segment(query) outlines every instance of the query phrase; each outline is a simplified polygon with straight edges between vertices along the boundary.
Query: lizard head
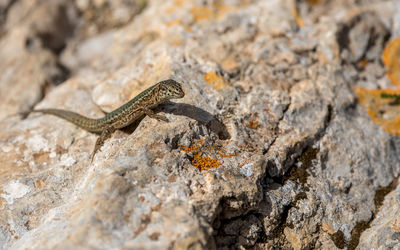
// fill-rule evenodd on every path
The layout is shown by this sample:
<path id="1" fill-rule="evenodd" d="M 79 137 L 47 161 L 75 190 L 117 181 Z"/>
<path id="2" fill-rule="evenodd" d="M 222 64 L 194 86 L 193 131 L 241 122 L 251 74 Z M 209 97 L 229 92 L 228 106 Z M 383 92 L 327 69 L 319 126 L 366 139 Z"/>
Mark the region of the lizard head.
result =
<path id="1" fill-rule="evenodd" d="M 163 99 L 167 100 L 172 99 L 176 99 L 183 98 L 185 95 L 185 93 L 181 84 L 172 79 L 168 79 L 159 83 L 160 91 L 160 95 L 161 95 Z"/>

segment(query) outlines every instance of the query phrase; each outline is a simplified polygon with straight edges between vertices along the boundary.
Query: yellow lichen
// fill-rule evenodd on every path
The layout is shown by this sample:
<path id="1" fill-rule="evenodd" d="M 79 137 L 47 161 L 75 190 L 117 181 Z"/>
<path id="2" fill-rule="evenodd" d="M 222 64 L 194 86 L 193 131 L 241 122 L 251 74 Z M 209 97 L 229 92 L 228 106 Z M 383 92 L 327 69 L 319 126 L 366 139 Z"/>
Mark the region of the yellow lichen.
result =
<path id="1" fill-rule="evenodd" d="M 239 2 L 239 4 L 235 5 L 227 5 L 223 4 L 219 1 L 216 1 L 212 4 L 205 6 L 195 6 L 190 9 L 190 13 L 192 14 L 194 20 L 197 22 L 205 20 L 212 20 L 217 19 L 223 17 L 226 13 L 234 11 L 248 5 L 248 0 L 244 0 Z"/>
<path id="2" fill-rule="evenodd" d="M 224 82 L 224 81 L 222 77 L 218 75 L 214 72 L 209 72 L 204 75 L 204 80 L 216 89 L 218 90 L 226 86 L 228 85 Z"/>
<path id="3" fill-rule="evenodd" d="M 393 96 L 400 95 L 400 90 L 390 89 L 383 89 L 379 90 L 375 89 L 369 89 L 359 88 L 354 90 L 358 97 L 359 103 L 364 106 L 372 121 L 376 123 L 381 126 L 384 130 L 388 132 L 396 135 L 400 135 L 400 105 L 395 105 L 396 99 L 394 98 L 387 98 L 384 96 Z"/>
<path id="4" fill-rule="evenodd" d="M 392 89 L 369 89 L 359 88 L 354 90 L 358 97 L 359 103 L 364 106 L 372 121 L 376 123 L 386 131 L 392 134 L 400 135 L 400 90 Z M 391 40 L 385 48 L 382 54 L 382 60 L 388 69 L 386 73 L 389 80 L 395 85 L 400 86 L 400 37 L 395 39 Z"/>
<path id="5" fill-rule="evenodd" d="M 208 19 L 210 19 L 213 17 L 213 13 L 211 8 L 201 6 L 197 6 L 192 8 L 191 9 L 190 11 L 193 17 L 196 21 L 200 21 Z"/>
<path id="6" fill-rule="evenodd" d="M 387 70 L 386 74 L 389 80 L 395 85 L 400 86 L 400 37 L 395 39 L 391 40 L 385 48 L 383 53 L 382 54 L 382 59 L 383 63 L 387 66 L 388 70 Z"/>

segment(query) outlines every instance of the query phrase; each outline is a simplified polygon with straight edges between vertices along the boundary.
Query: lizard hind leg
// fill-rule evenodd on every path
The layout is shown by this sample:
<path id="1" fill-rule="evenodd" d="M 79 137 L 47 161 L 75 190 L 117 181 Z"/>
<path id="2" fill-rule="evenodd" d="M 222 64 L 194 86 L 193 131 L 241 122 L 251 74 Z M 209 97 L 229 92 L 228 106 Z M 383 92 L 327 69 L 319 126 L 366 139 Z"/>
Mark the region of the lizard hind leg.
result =
<path id="1" fill-rule="evenodd" d="M 105 141 L 106 140 L 111 137 L 112 133 L 116 130 L 115 128 L 111 126 L 106 126 L 108 127 L 105 127 L 100 135 L 96 141 L 94 149 L 90 157 L 92 163 L 94 158 L 94 157 L 96 153 L 103 145 Z"/>

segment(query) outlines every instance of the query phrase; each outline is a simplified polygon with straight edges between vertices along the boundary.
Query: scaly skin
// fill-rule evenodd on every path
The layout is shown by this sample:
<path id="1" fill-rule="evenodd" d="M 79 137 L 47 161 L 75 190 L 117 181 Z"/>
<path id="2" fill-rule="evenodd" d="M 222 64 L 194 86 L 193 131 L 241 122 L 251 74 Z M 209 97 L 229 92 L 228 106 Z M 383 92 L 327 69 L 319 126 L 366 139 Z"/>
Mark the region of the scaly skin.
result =
<path id="1" fill-rule="evenodd" d="M 162 115 L 156 114 L 151 109 L 170 99 L 174 99 L 183 98 L 185 94 L 181 84 L 171 79 L 162 81 L 150 87 L 122 106 L 112 112 L 107 114 L 102 118 L 94 119 L 86 117 L 74 112 L 58 109 L 39 109 L 31 111 L 33 112 L 39 112 L 56 116 L 64 119 L 88 131 L 101 134 L 97 141 L 93 152 L 91 156 L 92 161 L 97 150 L 103 145 L 105 140 L 110 137 L 115 130 L 125 127 L 129 125 L 144 115 L 160 120 L 168 121 L 166 117 Z"/>

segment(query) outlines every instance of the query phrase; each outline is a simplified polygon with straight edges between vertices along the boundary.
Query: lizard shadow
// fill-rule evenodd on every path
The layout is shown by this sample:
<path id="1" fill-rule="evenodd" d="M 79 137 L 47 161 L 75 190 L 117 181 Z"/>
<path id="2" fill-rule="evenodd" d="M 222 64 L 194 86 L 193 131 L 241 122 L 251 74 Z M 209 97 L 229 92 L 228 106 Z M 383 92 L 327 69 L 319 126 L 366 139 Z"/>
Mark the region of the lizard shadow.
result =
<path id="1" fill-rule="evenodd" d="M 224 140 L 230 139 L 231 137 L 226 127 L 217 117 L 206 111 L 202 109 L 190 104 L 180 103 L 176 103 L 169 101 L 167 101 L 154 109 L 155 113 L 162 112 L 171 114 L 179 116 L 185 116 L 195 120 L 204 125 L 219 137 L 219 139 Z M 140 123 L 145 116 L 145 115 L 138 119 L 130 125 L 120 130 L 126 133 L 133 133 Z"/>

